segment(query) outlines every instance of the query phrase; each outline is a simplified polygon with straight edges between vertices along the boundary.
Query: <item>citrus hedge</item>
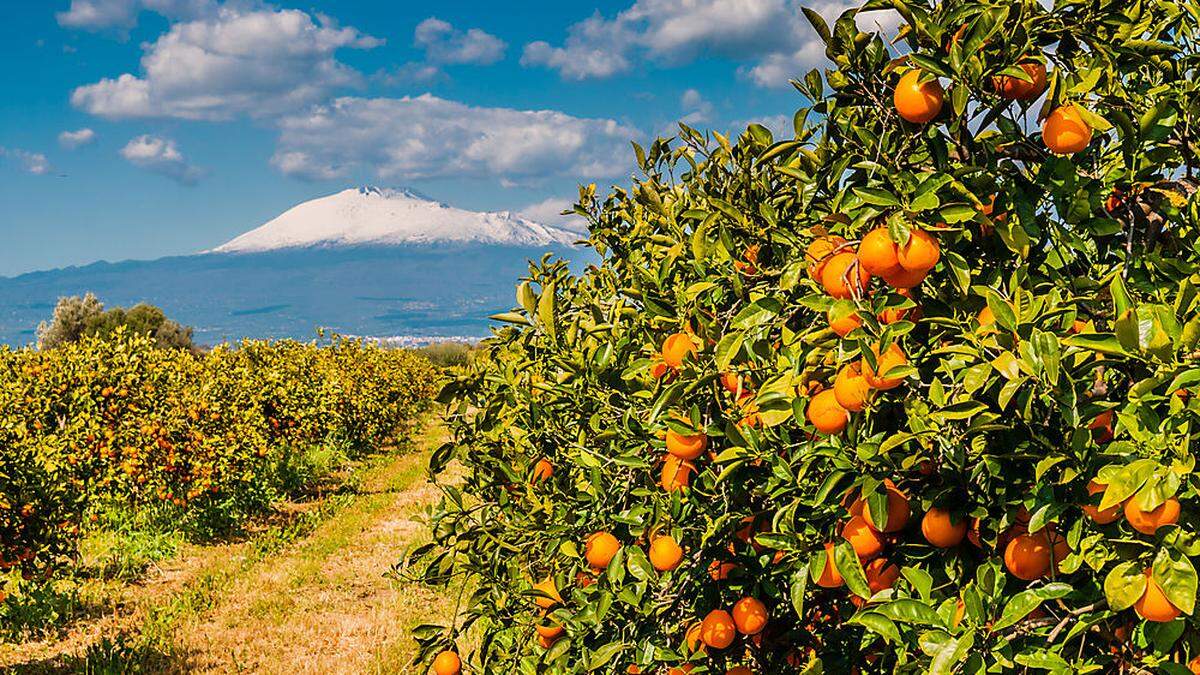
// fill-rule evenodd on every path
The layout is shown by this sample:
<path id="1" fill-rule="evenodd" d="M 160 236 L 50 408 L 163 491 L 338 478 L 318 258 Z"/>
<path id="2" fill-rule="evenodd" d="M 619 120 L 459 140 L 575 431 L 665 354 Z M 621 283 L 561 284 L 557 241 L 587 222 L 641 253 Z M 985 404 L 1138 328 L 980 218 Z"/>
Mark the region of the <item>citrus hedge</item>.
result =
<path id="1" fill-rule="evenodd" d="M 288 341 L 272 342 L 248 341 L 197 355 L 187 351 L 157 348 L 151 339 L 120 334 L 113 339 L 87 339 L 48 350 L 0 349 L 0 596 L 16 588 L 18 580 L 44 580 L 71 558 L 88 517 L 107 507 L 156 509 L 160 517 L 207 534 L 225 530 L 276 501 L 311 486 L 304 483 L 315 478 L 303 465 L 307 452 L 319 446 L 351 458 L 401 439 L 439 386 L 440 375 L 428 361 L 410 352 L 339 339 L 325 346 Z"/>
<path id="2" fill-rule="evenodd" d="M 1200 3 L 1170 1 L 871 0 L 830 24 L 807 12 L 830 63 L 792 83 L 809 102 L 794 117 L 794 137 L 779 139 L 755 124 L 735 140 L 682 127 L 678 137 L 637 148 L 638 180 L 603 197 L 586 187 L 578 204 L 601 262 L 577 277 L 561 262 L 538 263 L 517 290 L 518 305 L 465 373 L 445 388 L 455 439 L 433 458 L 435 472 L 457 457 L 468 472 L 461 490 L 449 486 L 433 520 L 434 541 L 407 561 L 414 574 L 474 589 L 463 614 L 415 635 L 437 672 L 815 673 L 820 672 L 1200 672 L 1200 629 L 1195 614 L 1200 501 L 1193 442 L 1200 441 L 1200 132 Z M 898 34 L 887 39 L 860 29 L 878 8 L 899 14 Z"/>

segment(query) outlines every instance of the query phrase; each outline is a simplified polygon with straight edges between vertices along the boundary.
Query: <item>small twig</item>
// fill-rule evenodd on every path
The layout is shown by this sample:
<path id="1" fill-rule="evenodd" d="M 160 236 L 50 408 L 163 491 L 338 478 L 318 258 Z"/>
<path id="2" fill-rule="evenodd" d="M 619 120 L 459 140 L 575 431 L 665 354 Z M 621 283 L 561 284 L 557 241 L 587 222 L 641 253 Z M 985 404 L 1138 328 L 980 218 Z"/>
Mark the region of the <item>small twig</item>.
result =
<path id="1" fill-rule="evenodd" d="M 1068 612 L 1057 624 L 1047 637 L 1047 642 L 1052 645 L 1058 636 L 1072 618 L 1103 607 L 1107 601 L 1099 601 Z"/>

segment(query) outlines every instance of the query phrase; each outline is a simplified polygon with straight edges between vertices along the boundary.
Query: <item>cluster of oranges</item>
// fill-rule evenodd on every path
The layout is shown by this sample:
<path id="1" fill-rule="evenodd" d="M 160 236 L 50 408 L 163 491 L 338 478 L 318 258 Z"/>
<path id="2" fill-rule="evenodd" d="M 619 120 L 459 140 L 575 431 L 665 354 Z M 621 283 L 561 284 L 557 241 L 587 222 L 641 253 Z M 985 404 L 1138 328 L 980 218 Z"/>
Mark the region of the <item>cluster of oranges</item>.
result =
<path id="1" fill-rule="evenodd" d="M 841 536 L 851 545 L 863 566 L 869 589 L 872 594 L 891 588 L 900 576 L 899 568 L 881 557 L 885 549 L 887 539 L 896 537 L 907 525 L 911 516 L 911 508 L 908 496 L 889 479 L 884 481 L 883 486 L 886 492 L 886 520 L 882 523 L 876 523 L 861 494 L 852 499 L 853 491 L 847 495 L 849 518 L 842 527 Z M 825 547 L 826 562 L 815 583 L 825 588 L 839 588 L 846 583 L 834 559 L 834 542 L 826 542 Z M 862 605 L 863 599 L 855 595 L 851 600 L 857 605 Z"/>
<path id="2" fill-rule="evenodd" d="M 911 69 L 903 74 L 893 92 L 893 102 L 899 115 L 908 122 L 923 124 L 933 121 L 941 114 L 945 100 L 945 91 L 935 76 L 919 69 Z M 1042 131 L 1043 142 L 1052 153 L 1059 155 L 1071 155 L 1084 150 L 1092 140 L 1093 130 L 1075 104 L 1066 104 L 1053 109 L 1043 122 Z M 1019 64 L 1028 80 L 1014 75 L 1002 75 L 994 77 L 991 82 L 993 91 L 1004 100 L 1027 102 L 1038 99 L 1047 89 L 1047 74 L 1045 65 L 1039 61 L 1030 59 Z"/>

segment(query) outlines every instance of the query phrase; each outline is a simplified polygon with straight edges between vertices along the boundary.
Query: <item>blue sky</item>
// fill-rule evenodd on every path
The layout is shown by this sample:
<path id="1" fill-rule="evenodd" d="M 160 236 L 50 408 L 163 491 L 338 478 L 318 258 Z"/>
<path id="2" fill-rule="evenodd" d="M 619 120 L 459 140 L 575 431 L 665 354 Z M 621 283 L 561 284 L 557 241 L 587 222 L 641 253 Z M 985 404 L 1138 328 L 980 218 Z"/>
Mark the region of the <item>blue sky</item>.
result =
<path id="1" fill-rule="evenodd" d="M 624 0 L 598 3 L 527 0 L 511 3 L 317 0 L 301 3 L 248 0 L 61 0 L 10 4 L 0 25 L 0 76 L 5 92 L 0 123 L 0 276 L 87 262 L 193 253 L 219 244 L 304 200 L 361 184 L 409 186 L 454 205 L 481 210 L 515 210 L 550 220 L 583 181 L 607 185 L 627 181 L 632 164 L 628 141 L 670 132 L 679 118 L 723 131 L 757 120 L 782 128 L 800 101 L 786 80 L 821 62 L 820 51 L 794 0 Z M 832 17 L 849 2 L 808 2 Z"/>

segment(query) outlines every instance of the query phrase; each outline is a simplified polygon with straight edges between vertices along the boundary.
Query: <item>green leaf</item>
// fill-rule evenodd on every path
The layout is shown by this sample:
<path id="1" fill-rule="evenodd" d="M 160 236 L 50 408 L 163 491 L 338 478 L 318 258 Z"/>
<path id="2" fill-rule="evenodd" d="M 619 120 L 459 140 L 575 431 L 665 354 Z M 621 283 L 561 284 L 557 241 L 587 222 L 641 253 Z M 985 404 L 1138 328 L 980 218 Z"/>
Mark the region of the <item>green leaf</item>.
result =
<path id="1" fill-rule="evenodd" d="M 1110 607 L 1114 611 L 1121 611 L 1132 607 L 1141 597 L 1144 593 L 1146 588 L 1146 578 L 1136 562 L 1130 561 L 1118 565 L 1111 570 L 1106 577 L 1104 583 L 1105 595 Z"/>
<path id="2" fill-rule="evenodd" d="M 1194 611 L 1198 587 L 1197 572 L 1187 556 L 1174 549 L 1164 547 L 1159 549 L 1152 567 L 1152 576 L 1161 587 L 1170 602 L 1185 614 L 1191 615 Z"/>
<path id="3" fill-rule="evenodd" d="M 835 547 L 834 552 L 835 566 L 844 579 L 849 590 L 856 595 L 865 599 L 871 596 L 868 583 L 860 561 L 853 547 L 848 541 L 842 540 Z"/>
<path id="4" fill-rule="evenodd" d="M 892 193 L 884 189 L 872 188 L 853 188 L 852 192 L 866 203 L 877 206 L 888 207 L 900 206 L 900 200 Z"/>
<path id="5" fill-rule="evenodd" d="M 805 594 L 809 580 L 809 576 L 806 570 L 798 570 L 790 577 L 789 592 L 790 600 L 797 617 L 803 619 L 804 617 L 804 606 Z"/>

